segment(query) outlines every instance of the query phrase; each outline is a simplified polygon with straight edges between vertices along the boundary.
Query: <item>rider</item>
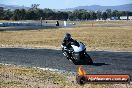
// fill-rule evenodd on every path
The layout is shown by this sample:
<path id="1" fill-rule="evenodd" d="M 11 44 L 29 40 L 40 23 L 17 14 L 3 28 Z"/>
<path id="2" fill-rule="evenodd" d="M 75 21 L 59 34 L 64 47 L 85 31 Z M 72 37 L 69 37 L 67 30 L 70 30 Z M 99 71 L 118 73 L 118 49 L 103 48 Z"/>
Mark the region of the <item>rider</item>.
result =
<path id="1" fill-rule="evenodd" d="M 68 57 L 66 58 L 69 59 L 70 58 L 70 54 L 68 50 L 70 50 L 71 46 L 71 43 L 75 41 L 74 38 L 73 40 L 70 33 L 65 33 L 63 43 L 62 41 L 63 49 L 65 52 L 63 54 Z"/>
<path id="2" fill-rule="evenodd" d="M 71 45 L 71 42 L 74 42 L 76 40 L 73 40 L 70 33 L 65 33 L 64 38 L 62 45 L 68 49 L 70 49 Z"/>

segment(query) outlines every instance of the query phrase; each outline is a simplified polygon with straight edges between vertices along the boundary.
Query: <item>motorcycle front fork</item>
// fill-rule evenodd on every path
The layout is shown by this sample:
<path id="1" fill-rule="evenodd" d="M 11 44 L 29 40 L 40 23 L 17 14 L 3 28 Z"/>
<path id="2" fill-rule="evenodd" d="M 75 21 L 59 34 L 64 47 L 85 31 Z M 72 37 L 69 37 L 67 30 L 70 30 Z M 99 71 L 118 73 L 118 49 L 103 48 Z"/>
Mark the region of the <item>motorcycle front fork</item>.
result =
<path id="1" fill-rule="evenodd" d="M 69 57 L 71 56 L 66 53 L 68 52 L 64 52 L 63 55 L 70 61 L 72 61 L 72 57 Z"/>
<path id="2" fill-rule="evenodd" d="M 67 53 L 65 52 L 62 54 L 67 57 Z"/>

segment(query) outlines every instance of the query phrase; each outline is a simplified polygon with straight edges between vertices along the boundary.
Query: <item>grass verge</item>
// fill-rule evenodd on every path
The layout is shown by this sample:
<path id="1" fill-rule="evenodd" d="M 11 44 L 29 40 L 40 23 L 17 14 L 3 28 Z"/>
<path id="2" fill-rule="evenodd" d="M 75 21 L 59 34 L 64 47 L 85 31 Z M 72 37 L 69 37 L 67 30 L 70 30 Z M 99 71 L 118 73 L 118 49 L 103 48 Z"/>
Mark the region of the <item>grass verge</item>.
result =
<path id="1" fill-rule="evenodd" d="M 126 51 L 132 51 L 132 31 L 131 27 L 87 27 L 83 28 L 63 28 L 55 29 L 41 30 L 43 29 L 37 30 L 30 30 L 12 31 L 0 31 L 0 47 L 9 47 L 7 46 L 16 47 L 33 47 L 52 48 L 59 47 L 60 49 L 61 42 L 65 33 L 68 32 L 72 34 L 73 38 L 83 42 L 87 45 L 89 50 L 109 50 Z"/>
<path id="2" fill-rule="evenodd" d="M 81 86 L 77 84 L 76 85 L 75 76 L 72 75 L 67 73 L 52 72 L 47 70 L 48 71 L 41 70 L 36 68 L 26 67 L 11 65 L 0 65 L 0 88 L 120 88 L 118 87 L 123 88 L 131 88 L 132 86 L 128 84 L 88 84 Z"/>

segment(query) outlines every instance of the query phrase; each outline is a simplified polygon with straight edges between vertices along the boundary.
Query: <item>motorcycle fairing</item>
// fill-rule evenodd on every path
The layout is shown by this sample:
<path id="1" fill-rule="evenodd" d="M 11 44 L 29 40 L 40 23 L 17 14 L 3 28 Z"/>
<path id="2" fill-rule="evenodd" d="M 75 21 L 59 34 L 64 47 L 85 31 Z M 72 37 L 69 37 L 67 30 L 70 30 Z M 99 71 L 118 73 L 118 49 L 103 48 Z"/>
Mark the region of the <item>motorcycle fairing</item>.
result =
<path id="1" fill-rule="evenodd" d="M 80 52 L 84 50 L 85 49 L 85 45 L 83 43 L 79 42 L 79 46 L 73 45 L 71 45 L 75 53 L 76 52 Z"/>

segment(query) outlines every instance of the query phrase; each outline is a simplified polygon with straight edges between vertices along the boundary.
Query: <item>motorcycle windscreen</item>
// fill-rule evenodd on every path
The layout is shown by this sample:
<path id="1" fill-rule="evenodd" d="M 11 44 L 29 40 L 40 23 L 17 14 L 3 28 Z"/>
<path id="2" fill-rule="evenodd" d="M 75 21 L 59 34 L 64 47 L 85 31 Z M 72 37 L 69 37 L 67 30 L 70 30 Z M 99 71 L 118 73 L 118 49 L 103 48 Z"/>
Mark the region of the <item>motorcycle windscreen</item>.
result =
<path id="1" fill-rule="evenodd" d="M 71 45 L 75 53 L 76 52 L 80 52 L 84 50 L 85 49 L 85 45 L 81 43 L 79 43 L 79 46 L 73 45 Z"/>

